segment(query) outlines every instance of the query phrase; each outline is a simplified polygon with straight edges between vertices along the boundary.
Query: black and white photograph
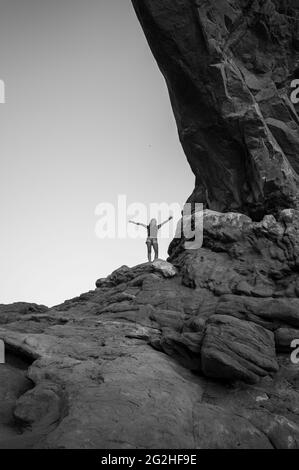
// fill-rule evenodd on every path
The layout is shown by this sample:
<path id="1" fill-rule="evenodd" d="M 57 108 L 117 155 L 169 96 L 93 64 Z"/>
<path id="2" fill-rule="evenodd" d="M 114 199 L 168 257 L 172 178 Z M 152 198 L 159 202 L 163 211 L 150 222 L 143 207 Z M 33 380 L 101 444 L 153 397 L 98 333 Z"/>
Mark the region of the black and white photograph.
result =
<path id="1" fill-rule="evenodd" d="M 89 468 L 158 466 L 197 467 L 261 461 L 262 454 L 275 462 L 283 450 L 299 450 L 299 0 L 0 0 L 0 197 L 1 219 L 0 242 L 0 459 L 8 458 L 10 465 L 39 464 L 83 465 Z M 295 454 L 283 453 L 283 465 Z"/>

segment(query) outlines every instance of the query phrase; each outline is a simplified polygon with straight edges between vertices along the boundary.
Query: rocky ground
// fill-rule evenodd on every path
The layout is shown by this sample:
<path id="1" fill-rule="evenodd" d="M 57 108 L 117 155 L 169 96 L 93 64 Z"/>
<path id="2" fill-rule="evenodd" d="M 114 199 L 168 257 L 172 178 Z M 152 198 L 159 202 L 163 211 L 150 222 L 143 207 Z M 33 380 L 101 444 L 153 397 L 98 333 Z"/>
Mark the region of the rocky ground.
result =
<path id="1" fill-rule="evenodd" d="M 290 358 L 290 341 L 299 337 L 298 246 L 298 211 L 282 211 L 280 219 L 266 218 L 259 223 L 239 214 L 223 214 L 207 211 L 197 216 L 204 217 L 204 246 L 200 249 L 184 249 L 183 242 L 174 241 L 170 247 L 170 263 L 163 261 L 142 264 L 133 268 L 121 267 L 105 279 L 99 279 L 95 290 L 50 309 L 22 304 L 0 307 L 0 337 L 5 341 L 8 352 L 14 359 L 0 369 L 2 402 L 1 409 L 0 448 L 75 448 L 299 448 L 299 365 L 293 364 Z M 25 378 L 24 367 L 28 367 Z"/>

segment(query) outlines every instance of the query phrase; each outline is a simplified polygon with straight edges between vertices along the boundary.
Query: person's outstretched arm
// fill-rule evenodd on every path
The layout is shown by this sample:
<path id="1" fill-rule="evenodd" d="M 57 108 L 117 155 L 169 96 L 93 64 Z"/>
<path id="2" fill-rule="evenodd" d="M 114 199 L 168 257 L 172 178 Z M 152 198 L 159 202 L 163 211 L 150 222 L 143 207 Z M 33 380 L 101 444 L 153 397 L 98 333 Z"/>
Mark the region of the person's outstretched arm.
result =
<path id="1" fill-rule="evenodd" d="M 174 218 L 172 217 L 174 216 L 170 216 L 167 220 L 162 223 L 158 225 L 158 229 L 160 229 L 160 228 Z"/>
<path id="2" fill-rule="evenodd" d="M 147 228 L 147 225 L 137 222 L 130 220 L 129 219 L 129 223 L 136 224 L 134 225 L 145 227 L 143 228 Z"/>

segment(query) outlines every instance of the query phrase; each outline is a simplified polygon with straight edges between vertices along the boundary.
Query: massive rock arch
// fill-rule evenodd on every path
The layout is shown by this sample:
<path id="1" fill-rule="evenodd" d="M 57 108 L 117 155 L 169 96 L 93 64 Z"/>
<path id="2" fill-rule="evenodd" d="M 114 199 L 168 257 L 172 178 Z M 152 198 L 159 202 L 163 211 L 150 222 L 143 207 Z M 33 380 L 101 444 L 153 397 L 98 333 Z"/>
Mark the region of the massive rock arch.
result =
<path id="1" fill-rule="evenodd" d="M 152 51 L 166 80 L 182 146 L 196 178 L 195 188 L 189 200 L 193 202 L 204 202 L 209 209 L 220 211 L 239 211 L 258 219 L 267 213 L 275 213 L 280 209 L 297 206 L 299 159 L 299 121 L 294 107 L 290 101 L 290 83 L 298 66 L 299 54 L 298 20 L 299 10 L 295 1 L 267 0 L 132 0 L 135 9 Z"/>

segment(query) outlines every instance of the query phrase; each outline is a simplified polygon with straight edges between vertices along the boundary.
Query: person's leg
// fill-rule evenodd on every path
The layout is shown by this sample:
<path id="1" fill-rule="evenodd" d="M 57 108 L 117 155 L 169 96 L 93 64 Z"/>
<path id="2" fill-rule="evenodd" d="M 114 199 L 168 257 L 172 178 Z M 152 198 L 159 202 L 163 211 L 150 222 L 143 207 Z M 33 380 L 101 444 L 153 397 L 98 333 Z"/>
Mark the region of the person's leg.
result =
<path id="1" fill-rule="evenodd" d="M 149 240 L 147 243 L 146 241 L 148 256 L 148 261 L 151 262 L 151 243 Z"/>
<path id="2" fill-rule="evenodd" d="M 158 259 L 158 242 L 156 241 L 153 242 L 154 254 L 155 252 L 154 260 Z"/>

